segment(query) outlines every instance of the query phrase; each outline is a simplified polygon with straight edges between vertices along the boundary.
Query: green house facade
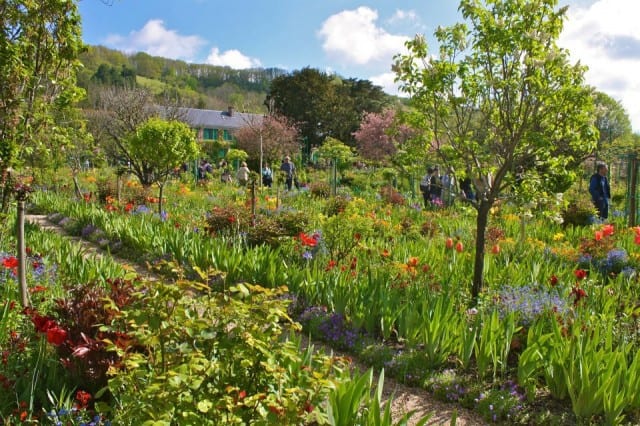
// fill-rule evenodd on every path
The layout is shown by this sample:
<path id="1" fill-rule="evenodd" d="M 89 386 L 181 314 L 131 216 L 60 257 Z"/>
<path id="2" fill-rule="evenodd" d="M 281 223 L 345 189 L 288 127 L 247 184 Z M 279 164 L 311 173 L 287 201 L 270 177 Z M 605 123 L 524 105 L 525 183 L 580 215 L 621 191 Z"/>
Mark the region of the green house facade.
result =
<path id="1" fill-rule="evenodd" d="M 234 107 L 230 107 L 225 111 L 209 110 L 190 108 L 182 108 L 179 112 L 180 118 L 187 123 L 195 130 L 198 141 L 201 145 L 205 154 L 213 160 L 216 160 L 225 156 L 227 150 L 234 145 L 234 132 L 246 126 L 255 126 L 260 125 L 263 119 L 263 115 L 259 114 L 241 113 L 234 111 Z"/>

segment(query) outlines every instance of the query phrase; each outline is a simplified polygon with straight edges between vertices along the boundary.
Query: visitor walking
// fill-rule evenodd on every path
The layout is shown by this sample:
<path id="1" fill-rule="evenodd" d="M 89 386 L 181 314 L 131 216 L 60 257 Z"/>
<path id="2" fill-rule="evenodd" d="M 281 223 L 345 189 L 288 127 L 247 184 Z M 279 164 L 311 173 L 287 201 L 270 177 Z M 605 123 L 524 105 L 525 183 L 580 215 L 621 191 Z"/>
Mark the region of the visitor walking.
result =
<path id="1" fill-rule="evenodd" d="M 292 188 L 295 172 L 295 165 L 291 161 L 290 156 L 285 156 L 285 157 L 280 167 L 280 171 L 285 172 L 285 183 L 288 191 L 290 191 Z"/>
<path id="2" fill-rule="evenodd" d="M 608 168 L 605 163 L 599 163 L 596 167 L 596 172 L 590 177 L 589 192 L 591 195 L 592 201 L 598 212 L 600 219 L 605 220 L 608 218 L 608 214 L 611 195 L 609 182 L 607 178 Z"/>
<path id="3" fill-rule="evenodd" d="M 247 168 L 247 163 L 243 161 L 237 171 L 237 176 L 238 184 L 243 187 L 246 187 L 247 184 L 249 179 L 250 171 L 248 167 Z"/>

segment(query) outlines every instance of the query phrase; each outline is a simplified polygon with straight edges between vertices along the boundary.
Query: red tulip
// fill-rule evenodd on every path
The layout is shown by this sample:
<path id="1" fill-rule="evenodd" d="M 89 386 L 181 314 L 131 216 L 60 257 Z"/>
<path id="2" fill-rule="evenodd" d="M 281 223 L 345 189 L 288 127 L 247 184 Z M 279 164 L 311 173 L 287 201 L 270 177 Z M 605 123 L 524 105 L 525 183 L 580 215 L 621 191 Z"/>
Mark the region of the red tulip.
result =
<path id="1" fill-rule="evenodd" d="M 464 247 L 462 242 L 458 241 L 456 245 L 455 246 L 455 250 L 460 253 L 464 250 Z"/>
<path id="2" fill-rule="evenodd" d="M 499 254 L 501 249 L 500 248 L 499 244 L 495 244 L 492 248 L 491 251 L 493 254 Z"/>
<path id="3" fill-rule="evenodd" d="M 55 326 L 46 331 L 47 341 L 52 344 L 58 346 L 62 344 L 66 340 L 67 336 L 67 332 L 63 329 L 57 326 Z"/>
<path id="4" fill-rule="evenodd" d="M 447 249 L 452 249 L 454 245 L 454 242 L 452 238 L 447 238 L 445 244 Z"/>

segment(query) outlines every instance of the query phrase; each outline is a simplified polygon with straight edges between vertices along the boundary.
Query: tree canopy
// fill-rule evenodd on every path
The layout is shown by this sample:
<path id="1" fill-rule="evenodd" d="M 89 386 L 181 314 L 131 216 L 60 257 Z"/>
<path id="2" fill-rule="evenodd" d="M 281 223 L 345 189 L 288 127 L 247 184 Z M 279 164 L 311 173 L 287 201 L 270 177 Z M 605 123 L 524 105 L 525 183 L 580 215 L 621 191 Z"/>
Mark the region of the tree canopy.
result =
<path id="1" fill-rule="evenodd" d="M 570 64 L 567 51 L 558 47 L 556 42 L 561 32 L 566 8 L 557 9 L 557 0 L 462 0 L 459 7 L 465 22 L 437 30 L 435 35 L 439 43 L 438 55 L 430 54 L 425 37 L 418 36 L 407 43 L 409 54 L 397 56 L 394 66 L 402 90 L 409 94 L 414 112 L 410 120 L 413 127 L 429 133 L 441 161 L 456 165 L 456 169 L 466 170 L 476 186 L 477 232 L 472 297 L 476 301 L 483 285 L 483 274 L 485 235 L 490 209 L 501 193 L 511 187 L 516 167 L 523 164 L 531 174 L 542 173 L 565 176 L 574 173 L 568 166 L 575 154 L 582 155 L 593 150 L 597 135 L 594 127 L 592 90 L 584 84 L 584 66 Z M 555 149 L 559 144 L 567 148 L 559 153 Z M 542 192 L 549 188 L 537 188 Z"/>
<path id="2" fill-rule="evenodd" d="M 76 68 L 79 64 L 78 56 L 82 48 L 80 19 L 75 2 L 52 0 L 5 0 L 0 3 L 0 85 L 0 171 L 4 177 L 7 169 L 16 165 L 21 161 L 20 154 L 29 152 L 27 148 L 35 143 L 33 136 L 52 122 L 53 118 L 50 112 L 52 108 L 64 108 L 64 103 L 71 104 L 78 99 L 75 83 Z M 56 130 L 56 126 L 50 126 L 46 135 L 53 137 Z M 6 207 L 7 191 L 3 191 L 3 208 Z"/>
<path id="3" fill-rule="evenodd" d="M 196 159 L 199 152 L 199 147 L 196 141 L 194 132 L 187 124 L 174 120 L 167 121 L 156 117 L 152 117 L 138 127 L 135 131 L 122 140 L 122 148 L 130 162 L 131 171 L 139 180 L 143 186 L 148 187 L 154 183 L 158 184 L 161 190 L 160 195 L 159 213 L 162 213 L 162 189 L 169 176 L 184 163 Z"/>
<path id="4" fill-rule="evenodd" d="M 295 123 L 300 130 L 300 134 L 311 146 L 318 147 L 328 136 L 344 141 L 347 145 L 354 146 L 355 142 L 353 134 L 359 127 L 363 115 L 367 112 L 381 112 L 385 106 L 389 104 L 389 97 L 377 86 L 366 80 L 346 79 L 324 73 L 312 68 L 305 68 L 291 74 L 277 77 L 272 81 L 265 105 L 272 105 L 276 113 L 286 116 Z"/>

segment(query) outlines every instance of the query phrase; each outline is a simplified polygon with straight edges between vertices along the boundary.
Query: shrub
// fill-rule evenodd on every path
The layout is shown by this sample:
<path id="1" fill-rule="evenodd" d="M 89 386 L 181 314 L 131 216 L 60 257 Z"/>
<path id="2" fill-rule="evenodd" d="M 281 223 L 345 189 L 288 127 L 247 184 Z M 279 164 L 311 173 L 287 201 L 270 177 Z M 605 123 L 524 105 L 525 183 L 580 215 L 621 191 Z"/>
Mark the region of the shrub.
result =
<path id="1" fill-rule="evenodd" d="M 597 214 L 597 212 L 591 201 L 588 197 L 577 199 L 569 203 L 567 207 L 562 212 L 563 223 L 565 227 L 569 225 L 578 226 L 586 226 L 592 224 Z"/>
<path id="2" fill-rule="evenodd" d="M 312 353 L 310 348 L 302 349 L 299 340 L 284 340 L 290 331 L 300 327 L 287 316 L 287 301 L 283 298 L 286 288 L 270 289 L 240 284 L 223 293 L 208 293 L 196 298 L 185 296 L 183 289 L 176 284 L 155 282 L 146 294 L 138 293 L 135 306 L 122 311 L 123 319 L 135 327 L 135 339 L 148 349 L 144 352 L 125 352 L 123 362 L 126 368 L 109 381 L 109 387 L 119 404 L 114 410 L 114 423 L 123 424 L 165 423 L 214 425 L 227 424 L 315 424 L 319 419 L 318 407 L 323 405 L 334 382 L 330 379 L 336 369 L 347 368 L 344 361 Z"/>
<path id="3" fill-rule="evenodd" d="M 349 203 L 349 199 L 343 196 L 337 196 L 329 199 L 325 205 L 324 214 L 329 217 L 344 212 L 347 207 Z"/>
<path id="4" fill-rule="evenodd" d="M 318 181 L 309 183 L 309 191 L 312 196 L 318 198 L 326 198 L 330 196 L 331 190 L 330 186 L 327 182 L 321 181 Z"/>
<path id="5" fill-rule="evenodd" d="M 404 205 L 406 200 L 401 193 L 391 186 L 387 185 L 380 188 L 380 196 L 384 201 L 394 205 Z"/>

